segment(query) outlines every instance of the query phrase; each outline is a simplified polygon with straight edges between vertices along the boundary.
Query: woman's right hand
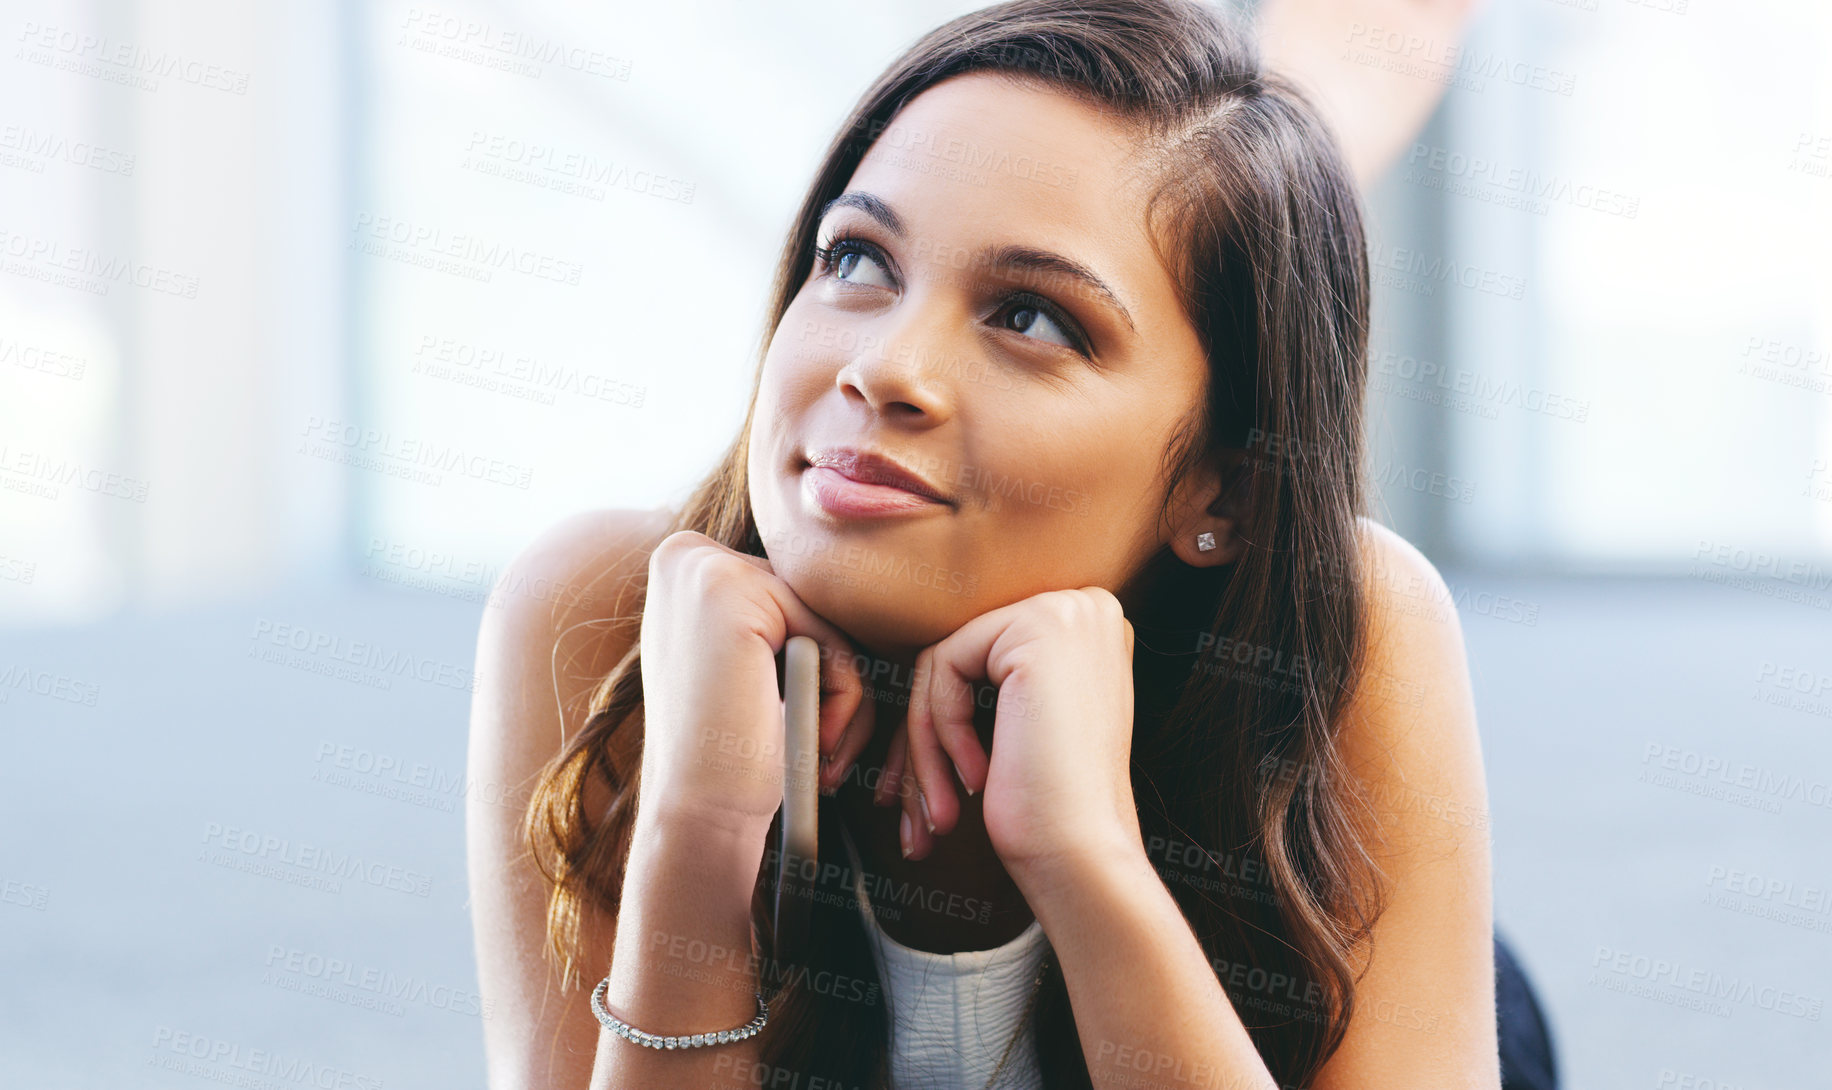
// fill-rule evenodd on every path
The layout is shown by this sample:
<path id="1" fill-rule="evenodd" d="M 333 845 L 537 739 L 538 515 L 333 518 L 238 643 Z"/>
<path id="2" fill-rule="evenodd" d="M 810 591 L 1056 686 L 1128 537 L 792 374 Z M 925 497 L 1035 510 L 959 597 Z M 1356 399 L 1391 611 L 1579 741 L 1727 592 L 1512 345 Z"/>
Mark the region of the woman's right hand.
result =
<path id="1" fill-rule="evenodd" d="M 823 789 L 836 782 L 870 740 L 873 704 L 863 699 L 863 682 L 853 667 L 856 652 L 850 639 L 807 607 L 764 559 L 735 551 L 694 530 L 671 533 L 652 551 L 640 637 L 644 708 L 644 735 L 639 812 L 650 817 L 765 834 L 783 800 L 785 733 L 776 659 L 790 637 L 805 634 L 820 644 L 821 682 L 819 745 Z"/>

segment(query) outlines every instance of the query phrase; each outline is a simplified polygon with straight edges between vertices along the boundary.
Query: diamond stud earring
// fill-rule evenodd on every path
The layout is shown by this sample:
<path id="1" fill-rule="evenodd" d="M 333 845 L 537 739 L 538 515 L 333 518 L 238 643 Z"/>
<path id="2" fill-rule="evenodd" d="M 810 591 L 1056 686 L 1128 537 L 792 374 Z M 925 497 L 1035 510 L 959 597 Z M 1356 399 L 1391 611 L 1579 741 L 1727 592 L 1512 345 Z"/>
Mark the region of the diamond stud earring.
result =
<path id="1" fill-rule="evenodd" d="M 1217 547 L 1214 536 L 1212 532 L 1203 532 L 1197 535 L 1197 549 L 1204 552 L 1212 550 Z"/>

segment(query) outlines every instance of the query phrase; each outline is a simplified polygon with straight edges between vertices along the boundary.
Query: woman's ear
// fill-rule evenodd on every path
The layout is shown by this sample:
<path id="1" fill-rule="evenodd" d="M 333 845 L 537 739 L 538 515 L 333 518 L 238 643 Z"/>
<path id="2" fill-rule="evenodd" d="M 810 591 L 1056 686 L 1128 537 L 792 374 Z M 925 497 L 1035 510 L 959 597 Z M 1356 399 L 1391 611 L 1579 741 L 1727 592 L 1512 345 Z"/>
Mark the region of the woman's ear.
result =
<path id="1" fill-rule="evenodd" d="M 1198 471 L 1175 524 L 1176 528 L 1169 544 L 1180 559 L 1194 567 L 1213 567 L 1234 562 L 1243 553 L 1246 543 L 1238 531 L 1250 512 L 1252 465 L 1245 449 L 1229 449 L 1204 462 Z"/>

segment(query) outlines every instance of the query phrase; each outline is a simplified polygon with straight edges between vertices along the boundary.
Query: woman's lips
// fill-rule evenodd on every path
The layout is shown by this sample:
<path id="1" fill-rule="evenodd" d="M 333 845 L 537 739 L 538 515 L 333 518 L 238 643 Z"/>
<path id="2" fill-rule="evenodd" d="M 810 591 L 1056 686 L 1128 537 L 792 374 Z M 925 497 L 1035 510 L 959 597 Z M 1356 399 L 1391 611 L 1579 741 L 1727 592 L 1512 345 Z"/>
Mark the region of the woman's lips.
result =
<path id="1" fill-rule="evenodd" d="M 842 518 L 860 518 L 883 517 L 950 509 L 948 504 L 896 486 L 860 482 L 828 467 L 810 466 L 802 471 L 802 488 L 805 496 L 829 515 Z"/>

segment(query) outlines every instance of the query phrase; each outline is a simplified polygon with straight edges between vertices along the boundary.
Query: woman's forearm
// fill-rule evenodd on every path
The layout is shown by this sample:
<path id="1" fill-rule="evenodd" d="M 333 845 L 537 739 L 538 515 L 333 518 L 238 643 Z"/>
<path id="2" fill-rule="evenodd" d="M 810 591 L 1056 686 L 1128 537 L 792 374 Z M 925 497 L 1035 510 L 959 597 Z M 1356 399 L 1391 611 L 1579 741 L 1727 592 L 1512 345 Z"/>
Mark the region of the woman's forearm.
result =
<path id="1" fill-rule="evenodd" d="M 623 887 L 605 1005 L 612 1014 L 644 1031 L 661 1035 L 688 1035 L 740 1027 L 757 1015 L 758 970 L 751 949 L 750 903 L 768 832 L 662 816 L 639 809 Z M 703 1047 L 672 1050 L 641 1047 L 604 1028 L 600 1032 L 592 1082 L 593 1090 L 708 1090 L 747 1087 L 758 1055 L 757 1039 Z"/>
<path id="2" fill-rule="evenodd" d="M 1142 845 L 1121 845 L 1083 851 L 1045 865 L 1028 865 L 1013 875 L 1049 937 L 1063 971 L 1092 1084 L 1098 1090 L 1261 1090 L 1278 1088 L 1177 905 L 1151 865 Z"/>

